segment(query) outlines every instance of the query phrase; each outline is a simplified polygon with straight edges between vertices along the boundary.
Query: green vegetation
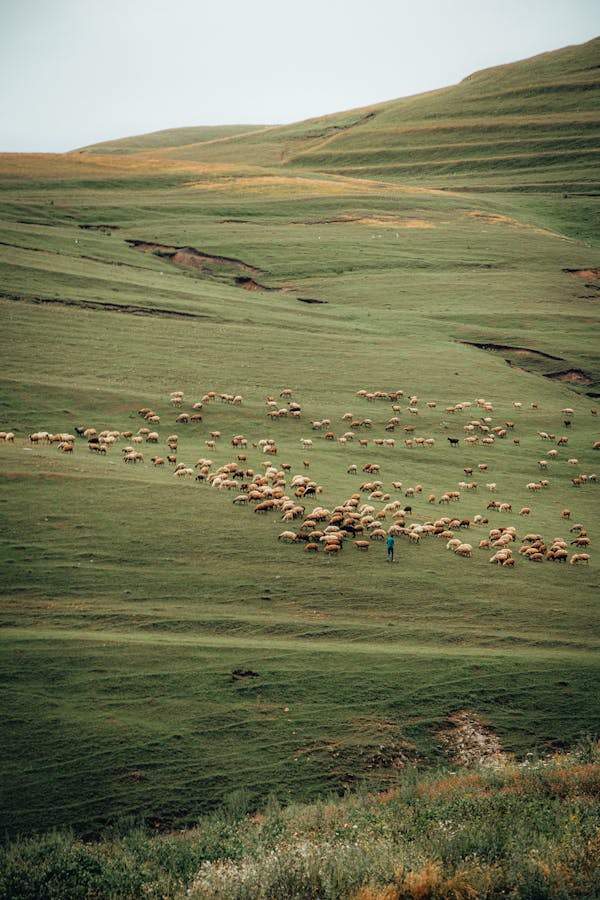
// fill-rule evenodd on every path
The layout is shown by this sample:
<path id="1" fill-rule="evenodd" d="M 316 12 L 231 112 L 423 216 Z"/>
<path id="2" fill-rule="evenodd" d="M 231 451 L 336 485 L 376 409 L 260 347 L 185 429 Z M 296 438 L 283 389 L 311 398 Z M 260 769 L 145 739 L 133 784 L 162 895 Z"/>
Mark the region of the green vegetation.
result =
<path id="1" fill-rule="evenodd" d="M 597 616 L 598 438 L 600 273 L 591 81 L 596 42 L 474 77 L 442 92 L 306 123 L 233 136 L 171 132 L 60 156 L 0 156 L 0 310 L 3 340 L 0 388 L 0 430 L 15 440 L 0 440 L 1 685 L 5 729 L 1 825 L 9 841 L 6 896 L 38 895 L 19 855 L 25 853 L 47 885 L 53 863 L 65 873 L 95 864 L 87 895 L 117 892 L 139 895 L 141 879 L 169 896 L 217 859 L 268 861 L 276 851 L 291 873 L 300 852 L 289 836 L 304 833 L 295 817 L 321 816 L 325 797 L 356 791 L 389 791 L 400 806 L 416 795 L 409 772 L 446 764 L 448 719 L 466 709 L 492 730 L 515 763 L 570 748 L 600 725 Z M 513 812 L 493 805 L 486 820 L 452 835 L 454 857 L 438 843 L 400 850 L 362 846 L 343 861 L 350 881 L 314 889 L 329 897 L 364 889 L 363 897 L 417 896 L 416 878 L 434 879 L 440 897 L 467 857 L 485 860 L 464 877 L 479 897 L 540 884 L 538 896 L 586 896 L 594 844 L 577 793 L 539 811 L 540 845 L 523 832 L 528 849 L 518 868 L 501 825 Z M 474 548 L 465 559 L 446 550 L 447 536 L 397 534 L 395 565 L 388 565 L 383 541 L 359 553 L 350 534 L 336 557 L 277 539 L 285 528 L 298 532 L 317 505 L 333 512 L 357 494 L 387 530 L 395 520 L 386 503 L 410 504 L 404 527 L 458 517 L 451 529 Z M 268 463 L 285 473 L 285 494 L 306 507 L 303 518 L 282 522 L 282 510 L 256 515 L 253 504 L 231 502 Z M 244 471 L 233 492 L 150 463 L 171 453 L 196 473 L 207 456 L 211 475 L 232 461 Z M 590 554 L 587 563 L 532 562 L 519 551 L 528 532 Z M 514 568 L 489 564 L 494 547 L 478 548 L 493 526 L 515 527 Z M 147 839 L 127 830 L 133 821 L 159 830 L 190 827 L 202 819 L 201 835 Z M 272 838 L 258 846 L 257 827 L 237 814 L 264 808 L 270 796 Z M 105 453 L 90 451 L 80 429 L 119 432 Z M 331 817 L 350 815 L 355 803 L 361 835 L 373 800 L 347 798 Z M 232 888 L 242 869 L 223 867 L 225 896 L 257 896 L 250 882 Z M 72 453 L 30 435 L 41 431 L 74 435 Z M 500 803 L 519 771 L 512 768 L 491 778 Z M 156 412 L 157 444 L 144 439 L 141 408 Z M 293 476 L 314 479 L 317 496 L 297 498 Z M 528 783 L 517 815 L 539 821 Z M 560 884 L 543 868 L 551 855 L 565 862 Z M 180 858 L 161 882 L 155 856 Z M 319 829 L 330 875 L 341 865 Z M 145 462 L 123 464 L 123 448 L 131 442 Z M 457 821 L 455 808 L 432 811 L 434 821 Z M 178 423 L 201 401 L 200 420 Z M 109 828 L 114 842 L 86 845 Z M 404 807 L 394 808 L 395 822 L 413 821 Z M 440 503 L 444 492 L 459 490 L 458 503 Z M 468 790 L 460 773 L 452 803 Z M 487 508 L 491 500 L 512 505 L 509 511 Z M 170 403 L 172 391 L 184 392 L 181 407 Z M 294 418 L 285 389 L 302 409 Z M 265 440 L 275 441 L 277 455 L 263 452 Z M 584 529 L 590 547 L 572 545 Z M 500 824 L 492 851 L 492 816 Z M 174 454 L 166 438 L 179 435 Z"/>
<path id="2" fill-rule="evenodd" d="M 598 881 L 598 750 L 590 744 L 587 751 L 545 762 L 530 760 L 524 766 L 469 773 L 450 771 L 419 776 L 411 769 L 399 775 L 395 789 L 375 796 L 361 791 L 342 800 L 330 797 L 306 807 L 295 803 L 283 808 L 272 798 L 261 813 L 246 815 L 248 797 L 240 790 L 228 796 L 222 817 L 205 816 L 187 833 L 151 834 L 138 826 L 110 833 L 94 844 L 85 843 L 66 832 L 13 842 L 0 856 L 0 896 L 4 898 L 175 897 L 212 898 L 355 898 L 359 900 L 398 900 L 402 898 L 482 898 L 509 897 L 582 898 L 596 896 Z"/>

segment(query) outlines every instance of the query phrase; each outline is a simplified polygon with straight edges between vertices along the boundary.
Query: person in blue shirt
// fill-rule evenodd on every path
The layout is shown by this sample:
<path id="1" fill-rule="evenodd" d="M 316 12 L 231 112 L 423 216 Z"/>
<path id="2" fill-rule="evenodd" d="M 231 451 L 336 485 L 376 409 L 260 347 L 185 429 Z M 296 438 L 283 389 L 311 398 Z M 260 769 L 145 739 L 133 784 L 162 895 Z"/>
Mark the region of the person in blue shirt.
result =
<path id="1" fill-rule="evenodd" d="M 395 561 L 394 560 L 394 547 L 395 541 L 393 535 L 389 535 L 387 539 L 387 560 L 391 562 Z"/>

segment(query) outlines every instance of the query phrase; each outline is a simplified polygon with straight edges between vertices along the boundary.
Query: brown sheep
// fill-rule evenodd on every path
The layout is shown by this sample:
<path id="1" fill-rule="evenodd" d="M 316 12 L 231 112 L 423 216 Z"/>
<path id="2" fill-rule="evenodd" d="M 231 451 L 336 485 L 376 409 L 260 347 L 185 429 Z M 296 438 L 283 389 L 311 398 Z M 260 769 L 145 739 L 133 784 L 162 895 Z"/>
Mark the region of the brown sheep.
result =
<path id="1" fill-rule="evenodd" d="M 354 544 L 357 549 L 364 552 L 368 551 L 370 545 L 369 541 L 363 540 L 354 540 Z"/>
<path id="2" fill-rule="evenodd" d="M 577 554 L 573 554 L 568 562 L 572 565 L 575 565 L 580 563 L 584 563 L 589 566 L 589 562 L 590 556 L 586 553 L 579 553 Z"/>
<path id="3" fill-rule="evenodd" d="M 454 549 L 454 554 L 462 556 L 469 558 L 473 556 L 473 548 L 470 544 L 462 543 Z"/>

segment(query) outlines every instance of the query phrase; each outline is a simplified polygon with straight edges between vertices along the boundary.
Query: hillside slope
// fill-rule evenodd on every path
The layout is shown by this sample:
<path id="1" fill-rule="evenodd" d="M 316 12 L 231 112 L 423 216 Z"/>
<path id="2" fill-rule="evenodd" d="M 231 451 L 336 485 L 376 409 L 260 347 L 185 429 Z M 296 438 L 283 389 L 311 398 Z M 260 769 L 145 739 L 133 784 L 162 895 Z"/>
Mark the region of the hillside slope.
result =
<path id="1" fill-rule="evenodd" d="M 600 134 L 598 91 L 600 83 L 600 37 L 589 42 L 474 73 L 455 86 L 285 126 L 257 129 L 239 136 L 216 135 L 223 139 L 191 142 L 190 128 L 168 133 L 171 146 L 159 152 L 170 158 L 208 163 L 221 162 L 306 168 L 360 178 L 418 183 L 449 189 L 593 190 L 598 188 L 598 141 Z M 140 139 L 134 146 L 124 140 L 120 146 L 150 149 L 158 144 Z M 118 142 L 89 149 L 116 152 Z"/>
<path id="2" fill-rule="evenodd" d="M 95 154 L 107 154 L 124 155 L 162 148 L 178 147 L 234 137 L 251 132 L 265 129 L 265 125 L 224 125 L 222 126 L 202 126 L 167 129 L 135 136 L 103 142 L 79 149 Z"/>

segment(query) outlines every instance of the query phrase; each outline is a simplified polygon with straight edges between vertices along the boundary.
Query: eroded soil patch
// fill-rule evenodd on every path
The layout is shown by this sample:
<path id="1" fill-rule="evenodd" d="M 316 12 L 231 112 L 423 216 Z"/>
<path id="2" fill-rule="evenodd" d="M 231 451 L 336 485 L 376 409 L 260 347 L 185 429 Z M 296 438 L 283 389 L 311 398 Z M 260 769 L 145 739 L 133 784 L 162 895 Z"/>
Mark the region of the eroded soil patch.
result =
<path id="1" fill-rule="evenodd" d="M 573 384 L 585 385 L 589 385 L 593 383 L 593 379 L 585 372 L 579 369 L 570 369 L 560 372 L 547 374 L 543 376 L 550 380 Z"/>
<path id="2" fill-rule="evenodd" d="M 150 252 L 177 265 L 185 266 L 202 269 L 211 265 L 224 266 L 230 266 L 249 273 L 259 274 L 261 270 L 234 258 L 207 254 L 193 247 L 181 247 L 165 245 L 133 239 L 129 239 L 125 242 L 135 249 L 145 252 Z"/>
<path id="3" fill-rule="evenodd" d="M 495 352 L 510 353 L 517 356 L 527 356 L 544 358 L 554 360 L 562 361 L 563 358 L 555 356 L 529 348 L 504 345 L 487 342 L 478 343 L 480 342 L 461 341 L 462 344 L 491 352 Z"/>
<path id="4" fill-rule="evenodd" d="M 290 223 L 295 225 L 302 224 L 304 225 L 353 224 L 363 225 L 371 227 L 386 227 L 400 229 L 428 229 L 436 227 L 433 223 L 422 219 L 410 218 L 402 218 L 392 215 L 368 216 L 355 216 L 342 214 L 333 218 L 304 222 L 296 222 Z"/>
<path id="5" fill-rule="evenodd" d="M 600 269 L 568 269 L 563 269 L 563 272 L 577 278 L 587 281 L 594 282 L 600 280 Z"/>
<path id="6" fill-rule="evenodd" d="M 501 214 L 489 213 L 478 211 L 471 211 L 467 213 L 468 217 L 479 221 L 487 225 L 497 225 L 525 229 L 533 233 L 555 237 L 564 237 L 556 232 L 540 228 L 523 223 Z"/>
<path id="7" fill-rule="evenodd" d="M 509 761 L 509 756 L 503 751 L 501 743 L 490 727 L 486 725 L 473 713 L 467 710 L 461 710 L 448 717 L 449 726 L 438 733 L 439 740 L 450 759 L 457 764 L 465 766 L 499 766 L 506 765 Z"/>
<path id="8" fill-rule="evenodd" d="M 205 253 L 193 247 L 188 246 L 182 247 L 172 246 L 132 239 L 128 239 L 127 243 L 135 249 L 145 252 L 149 252 L 177 266 L 199 270 L 209 277 L 233 281 L 234 285 L 249 291 L 278 291 L 282 288 L 265 286 L 252 277 L 263 272 L 258 268 L 250 265 L 239 259 Z M 249 273 L 244 275 L 236 274 L 240 272 Z"/>

